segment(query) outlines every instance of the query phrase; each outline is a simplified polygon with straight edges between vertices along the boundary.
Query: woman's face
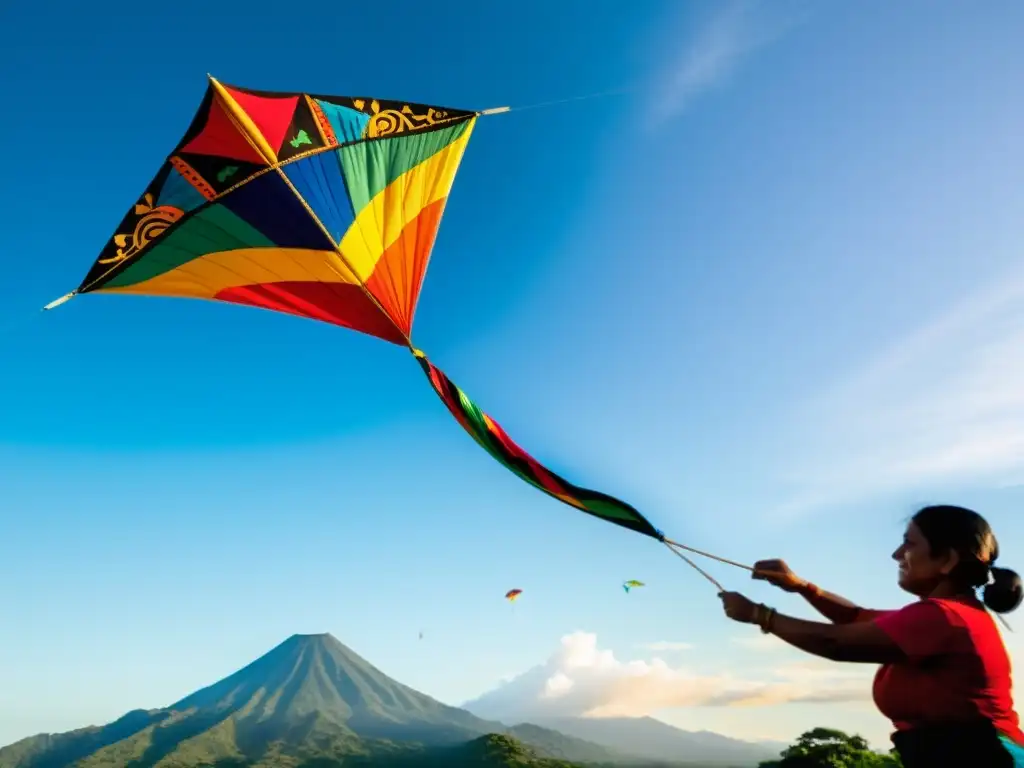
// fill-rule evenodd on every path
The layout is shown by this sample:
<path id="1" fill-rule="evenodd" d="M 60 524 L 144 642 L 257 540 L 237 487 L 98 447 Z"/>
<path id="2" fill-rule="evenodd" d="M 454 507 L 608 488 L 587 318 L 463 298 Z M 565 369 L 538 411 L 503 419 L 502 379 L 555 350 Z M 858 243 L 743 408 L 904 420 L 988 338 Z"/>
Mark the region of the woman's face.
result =
<path id="1" fill-rule="evenodd" d="M 916 524 L 912 522 L 907 526 L 902 545 L 891 555 L 899 564 L 898 582 L 901 588 L 918 596 L 926 596 L 932 593 L 953 569 L 956 564 L 956 553 L 948 553 L 938 557 L 933 557 L 929 544 Z"/>

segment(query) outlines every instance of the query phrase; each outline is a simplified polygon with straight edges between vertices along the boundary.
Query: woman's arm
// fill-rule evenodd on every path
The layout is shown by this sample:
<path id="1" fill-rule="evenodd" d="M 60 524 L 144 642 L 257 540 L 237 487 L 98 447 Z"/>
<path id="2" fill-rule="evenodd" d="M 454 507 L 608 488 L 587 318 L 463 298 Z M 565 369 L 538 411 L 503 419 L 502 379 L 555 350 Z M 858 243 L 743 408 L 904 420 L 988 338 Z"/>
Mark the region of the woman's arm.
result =
<path id="1" fill-rule="evenodd" d="M 775 613 L 766 622 L 765 628 L 768 633 L 801 650 L 833 661 L 857 663 L 872 663 L 876 664 L 893 663 L 906 660 L 905 654 L 894 641 L 871 621 L 856 621 L 844 624 L 836 623 L 831 624 L 807 621 Z"/>
<path id="2" fill-rule="evenodd" d="M 863 608 L 840 596 L 826 591 L 809 582 L 804 582 L 793 591 L 799 594 L 816 610 L 823 616 L 835 624 L 843 625 L 870 621 L 885 612 Z"/>
<path id="3" fill-rule="evenodd" d="M 813 622 L 779 614 L 773 610 L 753 603 L 739 593 L 722 593 L 721 597 L 727 615 L 737 621 L 760 625 L 763 631 L 775 635 L 785 642 L 803 651 L 834 661 L 861 663 L 888 663 L 906 660 L 906 655 L 891 637 L 873 622 L 863 621 L 842 624 L 834 623 Z"/>
<path id="4" fill-rule="evenodd" d="M 817 611 L 835 624 L 847 624 L 871 620 L 884 612 L 863 608 L 840 596 L 824 591 L 812 583 L 800 578 L 781 558 L 758 561 L 753 567 L 753 579 L 765 581 L 785 591 L 799 594 Z"/>

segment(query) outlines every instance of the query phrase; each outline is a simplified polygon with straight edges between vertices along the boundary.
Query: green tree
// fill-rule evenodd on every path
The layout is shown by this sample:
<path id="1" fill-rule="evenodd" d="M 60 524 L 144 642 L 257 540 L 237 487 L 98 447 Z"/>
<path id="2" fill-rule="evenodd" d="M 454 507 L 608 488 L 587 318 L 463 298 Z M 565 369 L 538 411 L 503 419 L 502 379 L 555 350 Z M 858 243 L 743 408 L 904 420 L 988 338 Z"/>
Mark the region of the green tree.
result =
<path id="1" fill-rule="evenodd" d="M 881 754 L 871 750 L 866 740 L 857 735 L 849 735 L 841 731 L 825 728 L 816 728 L 802 734 L 795 743 L 782 752 L 779 759 L 760 763 L 758 768 L 901 768 L 901 762 L 896 754 Z"/>

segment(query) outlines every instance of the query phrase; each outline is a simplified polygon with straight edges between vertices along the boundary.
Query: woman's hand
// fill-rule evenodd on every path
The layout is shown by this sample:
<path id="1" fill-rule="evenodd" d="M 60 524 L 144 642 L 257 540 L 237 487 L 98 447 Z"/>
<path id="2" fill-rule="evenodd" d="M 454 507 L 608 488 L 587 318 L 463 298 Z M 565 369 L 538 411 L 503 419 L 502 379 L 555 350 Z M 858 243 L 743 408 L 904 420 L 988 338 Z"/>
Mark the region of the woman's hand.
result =
<path id="1" fill-rule="evenodd" d="M 742 623 L 754 623 L 757 611 L 757 605 L 741 594 L 733 592 L 723 592 L 718 595 L 722 601 L 724 610 L 727 617 L 735 621 Z"/>
<path id="2" fill-rule="evenodd" d="M 797 576 L 782 559 L 769 559 L 755 562 L 752 578 L 765 581 L 787 592 L 795 592 L 806 585 L 806 581 Z"/>

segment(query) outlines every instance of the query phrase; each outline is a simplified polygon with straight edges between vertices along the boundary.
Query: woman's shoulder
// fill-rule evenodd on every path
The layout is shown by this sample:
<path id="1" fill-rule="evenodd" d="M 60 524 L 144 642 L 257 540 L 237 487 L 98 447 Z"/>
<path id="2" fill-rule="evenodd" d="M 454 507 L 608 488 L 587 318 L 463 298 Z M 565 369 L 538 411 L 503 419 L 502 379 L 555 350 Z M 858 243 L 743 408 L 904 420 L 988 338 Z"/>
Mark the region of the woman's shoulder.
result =
<path id="1" fill-rule="evenodd" d="M 930 597 L 918 600 L 877 619 L 875 624 L 892 638 L 910 657 L 917 658 L 940 655 L 961 654 L 984 656 L 1002 652 L 1002 639 L 993 619 L 982 604 L 963 599 Z"/>
<path id="2" fill-rule="evenodd" d="M 913 661 L 946 654 L 962 652 L 965 646 L 964 638 L 969 636 L 970 632 L 964 632 L 964 622 L 951 612 L 939 601 L 924 599 L 909 604 L 879 617 L 874 620 L 875 626 L 883 632 Z"/>
<path id="3" fill-rule="evenodd" d="M 941 623 L 960 631 L 959 634 L 968 635 L 973 638 L 972 642 L 993 642 L 1000 636 L 995 620 L 981 601 L 973 598 L 940 598 L 931 597 L 920 600 L 918 604 L 928 604 L 934 622 Z"/>
<path id="4" fill-rule="evenodd" d="M 918 602 L 933 604 L 949 615 L 959 617 L 969 621 L 979 617 L 990 618 L 987 610 L 982 602 L 974 597 L 927 597 Z"/>
<path id="5" fill-rule="evenodd" d="M 976 626 L 979 622 L 990 623 L 991 619 L 981 601 L 958 598 L 925 597 L 905 605 L 901 608 L 890 611 L 879 612 L 882 623 L 888 622 L 938 625 L 942 624 L 956 626 Z"/>

